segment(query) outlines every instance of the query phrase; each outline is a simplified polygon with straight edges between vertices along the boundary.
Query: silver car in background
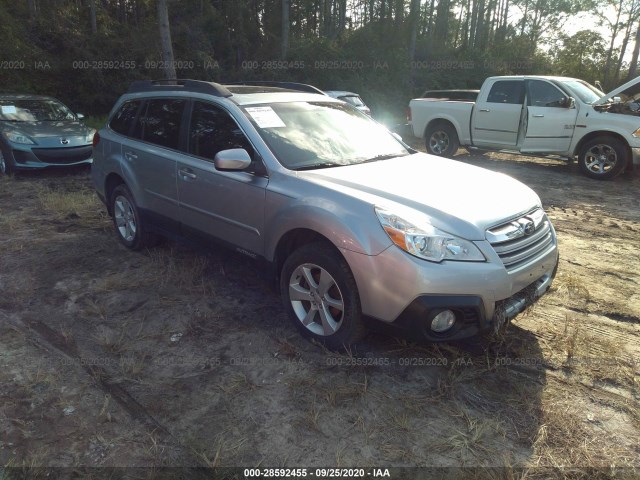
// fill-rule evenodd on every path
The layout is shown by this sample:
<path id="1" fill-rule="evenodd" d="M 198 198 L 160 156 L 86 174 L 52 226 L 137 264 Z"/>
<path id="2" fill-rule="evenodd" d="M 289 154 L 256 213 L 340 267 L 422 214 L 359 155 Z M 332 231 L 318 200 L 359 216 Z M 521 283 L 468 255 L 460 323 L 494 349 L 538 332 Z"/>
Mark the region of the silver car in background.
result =
<path id="1" fill-rule="evenodd" d="M 112 217 L 119 240 L 131 250 L 152 246 L 158 234 L 202 243 L 220 242 L 247 256 L 262 260 L 270 267 L 292 322 L 304 335 L 337 349 L 361 338 L 367 325 L 381 325 L 407 332 L 415 339 L 451 342 L 497 328 L 549 289 L 559 258 L 555 232 L 535 192 L 507 175 L 414 151 L 374 121 L 341 102 L 322 95 L 264 86 L 235 86 L 195 81 L 151 82 L 135 82 L 116 104 L 105 127 L 96 134 L 92 175 L 96 189 Z"/>
<path id="2" fill-rule="evenodd" d="M 84 164 L 92 162 L 92 141 L 95 130 L 81 123 L 82 116 L 75 114 L 57 99 L 47 96 L 16 94 L 2 94 L 0 98 L 0 174 L 9 173 L 17 169 L 23 170 Z"/>
<path id="3" fill-rule="evenodd" d="M 329 96 L 341 100 L 353 106 L 360 111 L 368 115 L 371 115 L 371 111 L 369 107 L 363 101 L 359 94 L 347 91 L 342 91 L 330 90 L 323 92 Z"/>

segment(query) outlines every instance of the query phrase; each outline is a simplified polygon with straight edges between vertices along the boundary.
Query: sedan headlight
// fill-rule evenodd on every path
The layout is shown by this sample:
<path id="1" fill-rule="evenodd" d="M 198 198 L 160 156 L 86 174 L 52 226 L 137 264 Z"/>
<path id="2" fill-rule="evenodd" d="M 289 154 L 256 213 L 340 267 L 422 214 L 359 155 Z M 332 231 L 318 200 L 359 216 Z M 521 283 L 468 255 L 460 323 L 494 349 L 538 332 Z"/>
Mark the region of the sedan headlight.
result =
<path id="1" fill-rule="evenodd" d="M 30 144 L 32 145 L 36 143 L 26 135 L 19 132 L 13 131 L 15 132 L 5 132 L 4 135 L 10 142 L 20 144 Z"/>
<path id="2" fill-rule="evenodd" d="M 94 134 L 95 134 L 97 130 L 93 128 L 89 128 L 88 132 L 85 137 L 86 144 L 87 143 L 92 143 L 93 141 Z"/>
<path id="3" fill-rule="evenodd" d="M 375 211 L 382 226 L 393 242 L 403 250 L 419 258 L 434 262 L 439 262 L 443 260 L 466 261 L 485 261 L 485 258 L 476 245 L 472 242 L 444 232 L 432 226 L 423 215 L 411 215 L 412 219 L 408 220 L 389 210 L 376 207 Z"/>

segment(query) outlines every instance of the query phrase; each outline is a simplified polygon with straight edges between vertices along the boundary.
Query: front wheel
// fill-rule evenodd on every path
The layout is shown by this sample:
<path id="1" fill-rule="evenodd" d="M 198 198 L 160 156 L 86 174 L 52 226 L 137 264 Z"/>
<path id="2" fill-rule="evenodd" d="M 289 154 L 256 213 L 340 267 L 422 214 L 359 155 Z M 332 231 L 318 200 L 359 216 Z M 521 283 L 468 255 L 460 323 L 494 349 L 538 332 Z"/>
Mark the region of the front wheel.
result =
<path id="1" fill-rule="evenodd" d="M 438 123 L 428 128 L 426 134 L 426 148 L 428 153 L 439 156 L 451 157 L 455 154 L 459 146 L 459 140 L 456 132 L 453 126 L 447 123 Z"/>
<path id="2" fill-rule="evenodd" d="M 628 148 L 623 142 L 613 137 L 604 136 L 602 137 L 597 137 L 585 143 L 580 150 L 578 157 L 578 161 L 580 169 L 584 174 L 593 179 L 608 180 L 612 179 L 621 173 L 624 169 L 628 160 Z"/>
<path id="3" fill-rule="evenodd" d="M 2 151 L 0 151 L 0 176 L 4 175 L 8 175 L 13 172 L 12 171 L 12 167 L 9 162 L 10 161 L 6 160 Z"/>
<path id="4" fill-rule="evenodd" d="M 340 350 L 360 339 L 365 333 L 362 317 L 359 296 L 355 280 L 345 260 L 332 248 L 324 243 L 316 243 L 303 246 L 293 252 L 285 261 L 281 272 L 280 287 L 283 302 L 289 316 L 296 328 L 306 337 L 317 341 L 334 350 Z"/>

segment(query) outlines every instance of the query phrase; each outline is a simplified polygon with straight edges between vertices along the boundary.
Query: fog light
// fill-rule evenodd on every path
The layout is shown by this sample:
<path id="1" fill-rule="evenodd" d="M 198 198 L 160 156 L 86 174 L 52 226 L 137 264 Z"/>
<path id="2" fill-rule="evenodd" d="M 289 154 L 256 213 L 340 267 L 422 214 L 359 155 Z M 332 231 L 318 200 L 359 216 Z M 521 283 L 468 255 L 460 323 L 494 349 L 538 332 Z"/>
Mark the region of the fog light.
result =
<path id="1" fill-rule="evenodd" d="M 431 329 L 436 332 L 441 333 L 446 331 L 450 329 L 454 324 L 456 320 L 456 317 L 453 311 L 449 310 L 444 310 L 436 315 L 431 322 Z"/>

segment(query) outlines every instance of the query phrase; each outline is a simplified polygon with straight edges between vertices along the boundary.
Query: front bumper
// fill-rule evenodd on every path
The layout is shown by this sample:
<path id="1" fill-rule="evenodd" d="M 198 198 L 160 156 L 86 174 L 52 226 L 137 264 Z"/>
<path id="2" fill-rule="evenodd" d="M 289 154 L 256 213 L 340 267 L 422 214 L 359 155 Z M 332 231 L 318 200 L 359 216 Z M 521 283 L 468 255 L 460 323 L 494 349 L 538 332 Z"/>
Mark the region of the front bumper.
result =
<path id="1" fill-rule="evenodd" d="M 13 166 L 17 169 L 37 169 L 51 167 L 71 166 L 85 164 L 89 164 L 93 161 L 91 145 L 55 148 L 19 147 L 13 147 L 10 151 L 13 162 Z"/>
<path id="2" fill-rule="evenodd" d="M 487 262 L 443 262 L 439 264 L 424 261 L 414 257 L 393 246 L 376 256 L 367 256 L 347 251 L 343 252 L 354 274 L 360 295 L 363 314 L 368 318 L 409 332 L 413 338 L 434 341 L 449 341 L 472 337 L 482 332 L 493 330 L 518 314 L 548 290 L 556 273 L 558 261 L 558 251 L 554 232 L 554 242 L 533 261 L 508 271 L 488 242 L 477 242 L 486 258 Z M 430 329 L 431 319 L 444 309 L 451 309 L 456 314 L 456 322 L 451 329 L 443 333 L 436 333 Z"/>

